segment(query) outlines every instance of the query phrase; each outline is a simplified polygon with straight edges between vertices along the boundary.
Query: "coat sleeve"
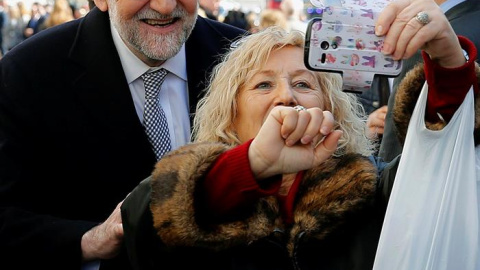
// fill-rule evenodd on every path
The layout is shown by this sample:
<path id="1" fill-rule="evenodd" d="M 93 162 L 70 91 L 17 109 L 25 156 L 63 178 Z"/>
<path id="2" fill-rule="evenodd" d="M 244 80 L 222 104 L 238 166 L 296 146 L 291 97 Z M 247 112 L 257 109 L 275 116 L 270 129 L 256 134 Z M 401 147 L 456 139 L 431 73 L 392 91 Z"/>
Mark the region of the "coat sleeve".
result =
<path id="1" fill-rule="evenodd" d="M 405 141 L 408 125 L 417 101 L 425 81 L 429 84 L 429 89 L 427 105 L 426 126 L 432 130 L 439 130 L 446 126 L 447 122 L 453 115 L 456 110 L 461 104 L 466 94 L 472 85 L 474 90 L 478 91 L 480 82 L 480 67 L 474 60 L 478 54 L 472 43 L 463 38 L 462 45 L 468 52 L 472 58 L 462 67 L 451 69 L 442 68 L 429 59 L 427 55 L 422 55 L 426 64 L 419 64 L 409 71 L 398 87 L 395 98 L 395 104 L 393 110 L 393 118 L 397 131 L 397 135 L 402 145 Z M 480 109 L 478 105 L 479 94 L 475 92 L 475 111 L 476 115 L 475 126 L 475 139 L 480 135 Z M 436 116 L 437 112 L 443 115 L 444 120 Z M 478 144 L 477 138 L 475 143 Z"/>
<path id="2" fill-rule="evenodd" d="M 149 209 L 151 189 L 150 183 L 151 176 L 141 182 L 125 199 L 121 207 L 122 222 L 124 231 L 124 244 L 130 263 L 134 269 L 151 269 L 150 265 L 161 265 L 156 262 L 161 260 L 160 251 L 161 244 L 153 228 L 152 216 Z"/>

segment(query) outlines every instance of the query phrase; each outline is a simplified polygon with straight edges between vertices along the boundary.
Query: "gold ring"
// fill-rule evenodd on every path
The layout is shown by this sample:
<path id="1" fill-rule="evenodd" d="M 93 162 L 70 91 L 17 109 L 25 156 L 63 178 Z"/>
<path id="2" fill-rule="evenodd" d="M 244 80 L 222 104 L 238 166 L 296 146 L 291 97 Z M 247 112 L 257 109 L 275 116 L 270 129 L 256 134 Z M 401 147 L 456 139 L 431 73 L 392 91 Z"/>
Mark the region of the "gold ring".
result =
<path id="1" fill-rule="evenodd" d="M 415 17 L 416 20 L 424 26 L 425 25 L 429 23 L 430 21 L 429 17 L 427 13 L 423 11 L 422 11 L 418 13 L 417 14 Z"/>

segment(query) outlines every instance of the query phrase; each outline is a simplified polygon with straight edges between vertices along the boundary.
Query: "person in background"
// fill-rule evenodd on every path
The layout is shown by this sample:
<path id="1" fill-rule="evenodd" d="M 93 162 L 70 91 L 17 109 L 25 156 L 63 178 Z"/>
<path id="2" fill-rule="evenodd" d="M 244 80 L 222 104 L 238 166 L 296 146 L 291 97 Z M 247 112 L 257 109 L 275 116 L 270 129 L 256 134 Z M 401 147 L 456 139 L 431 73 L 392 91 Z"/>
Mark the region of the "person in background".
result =
<path id="1" fill-rule="evenodd" d="M 250 33 L 254 33 L 256 28 L 258 28 L 259 24 L 260 13 L 252 10 L 246 13 L 246 19 L 248 26 L 248 30 Z"/>
<path id="2" fill-rule="evenodd" d="M 459 35 L 467 37 L 474 43 L 477 48 L 480 48 L 480 26 L 477 19 L 480 18 L 480 1 L 476 0 L 435 0 L 445 14 L 455 32 Z M 389 161 L 393 159 L 402 152 L 403 142 L 399 138 L 397 128 L 393 121 L 393 109 L 395 102 L 397 89 L 400 83 L 409 71 L 415 67 L 421 60 L 421 55 L 418 51 L 414 56 L 409 59 L 404 60 L 402 71 L 399 76 L 394 79 L 392 92 L 388 101 L 388 108 L 384 122 L 384 131 L 379 149 L 379 154 L 385 161 Z M 376 126 L 372 126 L 372 130 L 376 129 Z"/>
<path id="3" fill-rule="evenodd" d="M 26 39 L 37 33 L 39 27 L 45 19 L 46 13 L 44 6 L 37 2 L 33 2 L 31 6 L 31 13 L 30 18 L 28 22 L 24 31 L 24 38 Z"/>
<path id="4" fill-rule="evenodd" d="M 34 35 L 15 47 L 0 62 L 0 252 L 2 269 L 34 269 L 40 267 L 51 269 L 77 269 L 91 265 L 105 269 L 128 269 L 123 256 L 123 231 L 119 208 L 126 195 L 143 179 L 149 175 L 158 158 L 146 130 L 145 118 L 152 116 L 148 107 L 144 110 L 144 105 L 155 104 L 162 107 L 164 123 L 156 127 L 168 128 L 163 138 L 170 141 L 169 146 L 174 149 L 189 142 L 191 121 L 198 99 L 202 96 L 206 78 L 219 59 L 219 55 L 227 50 L 234 39 L 245 34 L 243 30 L 197 16 L 197 2 L 192 0 L 165 1 L 155 0 L 139 1 L 95 0 L 96 7 L 84 17 L 49 29 Z M 164 80 L 157 98 L 146 98 L 146 92 L 153 80 L 146 77 L 161 72 Z M 113 257 L 118 259 L 118 265 L 114 265 Z"/>
<path id="5" fill-rule="evenodd" d="M 90 9 L 88 1 L 87 2 L 74 4 L 71 3 L 70 5 L 74 18 L 77 19 L 82 17 L 86 15 Z"/>
<path id="6" fill-rule="evenodd" d="M 218 20 L 218 16 L 219 6 L 220 0 L 199 0 L 199 8 L 198 13 L 200 16 L 214 20 Z"/>
<path id="7" fill-rule="evenodd" d="M 303 31 L 301 32 L 306 33 L 308 23 L 305 20 L 304 8 L 304 4 L 303 0 L 282 0 L 280 5 L 280 9 L 284 14 L 287 21 L 287 26 L 289 31 L 294 30 Z"/>
<path id="8" fill-rule="evenodd" d="M 260 31 L 272 26 L 278 26 L 282 28 L 283 29 L 288 30 L 288 25 L 286 19 L 284 15 L 280 10 L 274 9 L 266 9 L 260 12 L 259 25 L 257 31 Z"/>
<path id="9" fill-rule="evenodd" d="M 31 14 L 30 13 L 28 9 L 23 1 L 20 1 L 16 3 L 16 4 L 20 12 L 22 19 L 23 17 L 24 24 L 27 24 L 30 19 Z"/>
<path id="10" fill-rule="evenodd" d="M 201 268 L 229 270 L 234 269 L 328 269 L 345 270 L 372 269 L 384 213 L 398 160 L 386 165 L 371 155 L 373 150 L 364 133 L 365 124 L 360 104 L 354 96 L 341 90 L 340 74 L 314 72 L 306 68 L 304 62 L 304 35 L 297 31 L 288 32 L 277 27 L 271 27 L 240 40 L 216 67 L 206 95 L 199 103 L 194 123 L 195 142 L 170 153 L 158 162 L 151 176 L 140 184 L 125 200 L 121 208 L 127 246 L 136 270 Z M 384 52 L 398 59 L 412 56 L 419 48 L 424 48 L 425 72 L 422 66 L 412 72 L 399 90 L 409 98 L 400 104 L 403 114 L 398 117 L 403 124 L 408 123 L 419 92 L 427 79 L 428 93 L 441 99 L 428 103 L 426 112 L 427 126 L 441 128 L 446 125 L 435 113 L 442 112 L 448 122 L 472 86 L 478 97 L 480 68 L 475 62 L 477 50 L 468 39 L 456 36 L 442 12 L 432 0 L 398 0 L 387 6 L 378 20 L 375 31 L 379 35 L 386 35 Z M 425 24 L 415 20 L 420 11 L 428 12 L 429 21 Z M 462 46 L 471 58 L 467 61 L 462 52 Z"/>
<path id="11" fill-rule="evenodd" d="M 25 29 L 26 25 L 22 17 L 19 9 L 17 5 L 8 5 L 8 20 L 6 24 L 3 29 L 3 40 L 4 38 L 3 45 L 5 54 L 14 47 L 23 41 L 23 30 Z"/>
<path id="12" fill-rule="evenodd" d="M 58 25 L 64 23 L 74 20 L 74 18 L 72 10 L 68 1 L 66 0 L 55 0 L 52 11 L 42 24 L 39 27 L 39 31 Z"/>
<path id="13" fill-rule="evenodd" d="M 6 50 L 4 48 L 4 42 L 5 28 L 7 25 L 9 21 L 8 10 L 8 6 L 5 2 L 4 0 L 0 0 L 0 57 L 2 57 L 6 52 Z"/>
<path id="14" fill-rule="evenodd" d="M 370 88 L 358 95 L 358 98 L 361 103 L 367 117 L 366 128 L 365 132 L 367 137 L 374 142 L 375 148 L 375 153 L 378 154 L 379 149 L 384 130 L 385 120 L 385 116 L 387 112 L 387 105 L 390 93 L 392 78 L 381 76 L 374 76 L 374 78 Z"/>
<path id="15" fill-rule="evenodd" d="M 238 9 L 233 9 L 228 11 L 227 15 L 224 17 L 223 22 L 245 30 L 250 31 L 251 26 L 248 21 L 244 12 Z"/>
<path id="16" fill-rule="evenodd" d="M 95 7 L 95 3 L 94 0 L 88 0 L 88 4 L 89 10 L 91 10 Z"/>

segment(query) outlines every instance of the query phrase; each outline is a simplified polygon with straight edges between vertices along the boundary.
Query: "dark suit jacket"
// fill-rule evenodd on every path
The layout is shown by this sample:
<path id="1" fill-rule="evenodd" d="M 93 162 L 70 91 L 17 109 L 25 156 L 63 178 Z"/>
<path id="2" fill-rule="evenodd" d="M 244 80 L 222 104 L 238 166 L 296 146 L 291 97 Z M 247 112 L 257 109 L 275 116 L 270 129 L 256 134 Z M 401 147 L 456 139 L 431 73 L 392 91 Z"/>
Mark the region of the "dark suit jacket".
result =
<path id="1" fill-rule="evenodd" d="M 0 269 L 79 269 L 81 256 L 80 241 L 83 234 L 92 227 L 105 220 L 117 205 L 140 181 L 149 176 L 156 161 L 141 124 L 137 116 L 123 70 L 111 36 L 108 14 L 93 8 L 84 18 L 40 32 L 18 46 L 0 61 Z M 189 89 L 190 109 L 193 113 L 207 77 L 219 55 L 227 50 L 231 41 L 244 32 L 225 24 L 199 18 L 186 46 L 187 72 Z"/>
<path id="2" fill-rule="evenodd" d="M 402 73 L 394 80 L 393 91 L 388 102 L 388 110 L 385 123 L 385 127 L 378 155 L 386 161 L 390 161 L 402 152 L 403 146 L 400 142 L 397 136 L 397 131 L 393 121 L 392 113 L 395 101 L 395 95 L 397 87 L 407 72 L 411 69 L 418 63 L 422 61 L 420 52 L 406 60 L 404 62 Z M 480 14 L 480 1 L 476 0 L 466 0 L 447 11 L 445 14 L 455 32 L 459 35 L 467 37 L 474 43 L 477 48 L 480 48 L 480 26 L 479 22 Z"/>
<path id="3" fill-rule="evenodd" d="M 358 97 L 363 106 L 366 115 L 368 115 L 382 106 L 387 105 L 390 93 L 390 88 L 388 80 L 388 77 L 382 76 L 375 76 L 369 89 L 361 93 Z"/>

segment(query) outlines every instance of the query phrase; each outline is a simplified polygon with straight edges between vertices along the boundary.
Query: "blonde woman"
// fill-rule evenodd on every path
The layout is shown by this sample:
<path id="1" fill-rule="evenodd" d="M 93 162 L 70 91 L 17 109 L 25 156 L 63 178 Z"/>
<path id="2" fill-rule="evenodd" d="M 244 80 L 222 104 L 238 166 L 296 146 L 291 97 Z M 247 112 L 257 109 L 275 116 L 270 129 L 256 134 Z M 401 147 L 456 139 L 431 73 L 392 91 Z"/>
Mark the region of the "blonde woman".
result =
<path id="1" fill-rule="evenodd" d="M 42 30 L 70 21 L 74 19 L 72 7 L 71 9 L 69 2 L 66 0 L 55 0 L 52 11 L 48 16 L 44 23 L 40 26 L 41 31 Z"/>
<path id="2" fill-rule="evenodd" d="M 376 249 L 384 212 L 397 160 L 387 165 L 370 156 L 372 148 L 364 133 L 365 123 L 359 112 L 359 104 L 353 97 L 340 90 L 341 81 L 338 75 L 314 72 L 306 68 L 303 62 L 304 35 L 296 31 L 289 33 L 277 27 L 271 27 L 238 41 L 215 69 L 207 95 L 199 104 L 194 124 L 194 142 L 167 155 L 157 164 L 152 176 L 137 187 L 126 199 L 122 206 L 122 220 L 127 248 L 134 269 L 181 269 L 191 267 L 213 269 L 372 269 Z M 429 90 L 440 98 L 445 92 L 463 97 L 472 85 L 478 90 L 474 61 L 465 61 L 460 44 L 475 59 L 476 51 L 469 40 L 457 37 L 434 1 L 399 1 L 385 9 L 377 34 L 388 32 L 386 43 L 399 45 L 395 48 L 385 48 L 386 52 L 397 58 L 409 57 L 424 44 Z M 424 83 L 423 68 L 419 67 L 407 80 L 400 91 L 408 92 L 409 99 L 399 104 L 406 123 L 418 90 Z M 443 116 L 452 115 L 451 106 L 459 106 L 458 101 L 441 98 L 442 104 L 428 103 L 427 121 L 438 126 L 445 125 L 433 112 L 441 112 Z M 423 9 L 428 10 L 431 21 L 427 28 L 413 18 Z M 431 75 L 447 68 L 451 75 L 432 80 Z M 412 15 L 409 28 L 394 18 Z M 446 86 L 445 81 L 453 78 L 458 82 Z"/>

